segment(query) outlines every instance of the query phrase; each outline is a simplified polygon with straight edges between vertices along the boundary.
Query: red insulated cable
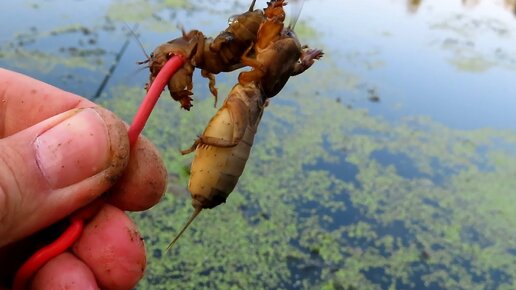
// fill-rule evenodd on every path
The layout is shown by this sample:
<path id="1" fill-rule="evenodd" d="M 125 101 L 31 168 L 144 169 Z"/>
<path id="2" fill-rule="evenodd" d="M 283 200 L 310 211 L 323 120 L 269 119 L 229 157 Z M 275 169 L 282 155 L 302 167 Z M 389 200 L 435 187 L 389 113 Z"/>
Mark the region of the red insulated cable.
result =
<path id="1" fill-rule="evenodd" d="M 167 61 L 154 80 L 151 85 L 131 124 L 128 130 L 128 133 L 131 146 L 135 143 L 143 129 L 159 97 L 165 86 L 179 68 L 181 68 L 185 61 L 184 57 L 177 55 Z"/>
<path id="2" fill-rule="evenodd" d="M 43 266 L 50 260 L 70 248 L 78 239 L 81 235 L 83 231 L 85 220 L 92 218 L 98 211 L 104 201 L 99 199 L 72 214 L 70 218 L 71 223 L 65 231 L 54 241 L 36 252 L 18 269 L 13 282 L 13 290 L 25 290 L 30 278 Z M 185 61 L 184 57 L 179 55 L 175 55 L 168 60 L 160 71 L 151 85 L 138 110 L 128 131 L 128 135 L 131 147 L 135 144 L 164 88 L 175 72 L 181 68 Z"/>
<path id="3" fill-rule="evenodd" d="M 79 237 L 82 234 L 84 223 L 83 219 L 75 219 L 61 235 L 60 237 L 50 244 L 42 248 L 32 255 L 18 270 L 15 276 L 13 286 L 13 290 L 21 290 L 26 289 L 27 282 L 34 274 L 38 270 L 51 259 L 67 250 Z"/>

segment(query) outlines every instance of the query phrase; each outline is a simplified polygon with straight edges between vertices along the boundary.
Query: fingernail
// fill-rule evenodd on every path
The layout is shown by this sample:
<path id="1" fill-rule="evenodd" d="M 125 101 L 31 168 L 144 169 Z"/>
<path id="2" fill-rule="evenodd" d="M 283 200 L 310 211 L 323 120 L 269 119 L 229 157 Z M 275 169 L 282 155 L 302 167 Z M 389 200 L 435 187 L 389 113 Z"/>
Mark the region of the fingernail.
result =
<path id="1" fill-rule="evenodd" d="M 104 120 L 95 109 L 89 108 L 84 109 L 78 109 L 76 113 L 44 132 L 36 138 L 34 145 L 36 152 L 36 160 L 40 169 L 52 188 L 62 188 L 71 185 L 96 174 L 102 171 L 109 166 L 110 156 L 110 141 L 108 129 Z"/>

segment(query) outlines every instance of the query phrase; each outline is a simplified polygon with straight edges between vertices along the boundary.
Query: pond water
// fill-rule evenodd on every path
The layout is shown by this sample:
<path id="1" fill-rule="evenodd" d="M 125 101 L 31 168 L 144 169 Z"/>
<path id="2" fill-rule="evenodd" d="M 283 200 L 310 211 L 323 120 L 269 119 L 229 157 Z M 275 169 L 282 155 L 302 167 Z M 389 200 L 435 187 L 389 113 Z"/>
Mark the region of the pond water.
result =
<path id="1" fill-rule="evenodd" d="M 178 148 L 187 148 L 215 112 L 205 79 L 195 74 L 195 100 L 192 112 L 181 111 L 165 92 L 144 133 L 158 145 L 169 170 L 169 191 L 161 203 L 150 210 L 131 215 L 140 226 L 149 255 L 146 275 L 137 289 L 516 289 L 516 129 L 516 97 L 516 33 L 515 0 L 489 0 L 379 1 L 306 0 L 295 28 L 302 43 L 325 50 L 325 56 L 304 74 L 290 79 L 284 90 L 274 98 L 265 113 L 245 173 L 226 204 L 203 213 L 169 253 L 163 250 L 191 213 L 190 199 L 185 193 L 191 156 L 180 156 Z M 135 64 L 146 56 L 126 27 L 132 27 L 146 51 L 180 35 L 178 25 L 216 35 L 226 27 L 228 17 L 248 9 L 247 1 L 116 0 L 108 1 L 26 1 L 1 1 L 0 65 L 29 75 L 97 101 L 130 121 L 143 95 L 148 72 Z M 216 76 L 220 95 L 225 96 L 236 81 L 238 72 Z M 265 7 L 265 1 L 257 1 L 257 7 Z"/>

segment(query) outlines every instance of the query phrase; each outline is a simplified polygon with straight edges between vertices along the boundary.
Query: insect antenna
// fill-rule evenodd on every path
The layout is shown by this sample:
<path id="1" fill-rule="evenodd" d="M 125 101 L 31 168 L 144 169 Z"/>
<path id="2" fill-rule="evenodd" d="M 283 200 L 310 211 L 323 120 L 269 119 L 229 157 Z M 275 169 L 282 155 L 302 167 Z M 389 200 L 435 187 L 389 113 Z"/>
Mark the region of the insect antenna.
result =
<path id="1" fill-rule="evenodd" d="M 145 65 L 147 66 L 143 66 L 136 69 L 133 73 L 134 74 L 136 74 L 140 72 L 149 68 L 149 65 Z M 141 64 L 145 64 L 143 63 L 138 63 Z"/>
<path id="2" fill-rule="evenodd" d="M 121 59 L 125 52 L 130 42 L 130 41 L 129 37 L 127 37 L 121 48 L 117 54 L 116 53 L 115 59 L 113 63 L 110 67 L 108 71 L 105 75 L 103 80 L 97 90 L 95 94 L 90 98 L 91 100 L 95 100 L 100 97 L 106 86 L 108 82 L 112 76 L 116 68 L 120 63 Z"/>
<path id="3" fill-rule="evenodd" d="M 289 30 L 293 30 L 298 20 L 301 13 L 302 7 L 303 9 L 304 0 L 293 0 L 289 2 L 292 3 L 291 8 L 291 15 L 290 21 L 288 27 Z"/>
<path id="4" fill-rule="evenodd" d="M 200 213 L 202 210 L 201 206 L 197 208 L 195 208 L 194 212 L 185 225 L 177 235 L 168 246 L 165 251 L 169 251 L 170 249 L 176 242 L 190 225 Z"/>
<path id="5" fill-rule="evenodd" d="M 138 24 L 137 24 L 132 28 L 125 22 L 123 23 L 125 27 L 129 32 L 129 34 L 133 36 L 137 42 L 142 51 L 145 56 L 147 60 L 138 62 L 138 64 L 141 64 L 149 62 L 150 58 L 143 45 L 139 38 L 139 35 L 135 32 L 138 27 Z"/>
<path id="6" fill-rule="evenodd" d="M 254 9 L 254 7 L 256 0 L 253 0 L 249 9 L 249 12 L 252 12 Z"/>

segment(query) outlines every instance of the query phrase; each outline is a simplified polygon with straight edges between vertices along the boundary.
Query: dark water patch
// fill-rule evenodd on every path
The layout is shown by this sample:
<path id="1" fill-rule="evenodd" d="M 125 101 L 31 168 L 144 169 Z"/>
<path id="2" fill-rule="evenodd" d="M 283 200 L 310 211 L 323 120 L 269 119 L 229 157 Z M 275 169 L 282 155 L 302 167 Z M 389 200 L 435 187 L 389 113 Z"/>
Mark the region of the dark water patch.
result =
<path id="1" fill-rule="evenodd" d="M 292 99 L 282 98 L 280 97 L 282 96 L 278 96 L 278 98 L 273 98 L 275 99 L 270 100 L 270 106 L 287 106 L 292 108 L 297 111 L 300 111 L 300 104 L 296 101 Z"/>
<path id="2" fill-rule="evenodd" d="M 317 170 L 321 170 L 329 172 L 337 178 L 341 180 L 352 184 L 357 187 L 361 186 L 359 180 L 358 182 L 357 176 L 359 171 L 358 166 L 347 161 L 348 154 L 343 150 L 337 150 L 333 149 L 331 144 L 327 136 L 323 136 L 323 148 L 327 151 L 330 156 L 336 157 L 334 160 L 329 161 L 322 158 L 318 158 L 314 164 L 303 165 L 303 171 Z"/>
<path id="3" fill-rule="evenodd" d="M 427 283 L 423 280 L 423 276 L 427 275 L 432 273 L 435 269 L 427 265 L 423 258 L 423 261 L 411 263 L 409 267 L 411 273 L 410 276 L 409 283 L 399 283 L 399 289 L 416 290 L 447 290 L 447 289 L 439 285 L 435 282 Z"/>
<path id="4" fill-rule="evenodd" d="M 512 282 L 513 278 L 511 273 L 507 273 L 507 272 L 500 269 L 493 269 L 489 271 L 489 276 L 490 280 L 494 282 L 493 289 L 498 289 L 498 286 L 502 284 L 506 284 L 510 285 Z"/>
<path id="5" fill-rule="evenodd" d="M 446 249 L 446 247 L 444 245 L 435 243 L 430 246 L 430 247 L 432 251 L 437 251 L 435 252 L 441 251 Z"/>
<path id="6" fill-rule="evenodd" d="M 446 184 L 449 180 L 451 176 L 453 176 L 459 172 L 459 169 L 448 166 L 446 166 L 441 162 L 439 158 L 435 157 L 430 157 L 429 159 L 430 167 L 433 168 L 432 176 L 428 178 L 436 185 L 442 185 Z"/>
<path id="7" fill-rule="evenodd" d="M 385 268 L 381 267 L 371 267 L 369 268 L 361 271 L 362 274 L 367 277 L 369 281 L 373 282 L 375 284 L 380 285 L 381 289 L 389 289 L 389 287 L 393 278 L 392 276 L 386 273 Z"/>
<path id="8" fill-rule="evenodd" d="M 382 134 L 382 133 L 366 127 L 360 127 L 352 129 L 350 134 L 353 136 L 359 136 L 364 135 L 369 136 L 375 138 L 384 138 L 384 134 Z"/>
<path id="9" fill-rule="evenodd" d="M 440 208 L 439 202 L 436 201 L 432 199 L 425 197 L 423 197 L 422 200 L 423 203 L 431 206 L 434 208 Z"/>
<path id="10" fill-rule="evenodd" d="M 290 281 L 284 283 L 283 285 L 286 289 L 290 290 L 299 289 L 302 280 L 306 280 L 317 284 L 322 280 L 320 279 L 322 270 L 325 267 L 324 262 L 321 257 L 316 254 L 312 252 L 308 259 L 300 259 L 300 258 L 291 256 L 287 257 L 287 266 L 291 274 Z"/>
<path id="11" fill-rule="evenodd" d="M 378 161 L 382 165 L 386 167 L 389 166 L 394 166 L 398 175 L 405 178 L 409 179 L 422 178 L 430 178 L 432 177 L 419 171 L 415 165 L 413 160 L 407 155 L 403 153 L 394 153 L 387 150 L 383 149 L 381 150 L 377 150 L 371 153 L 371 157 Z"/>
<path id="12" fill-rule="evenodd" d="M 483 248 L 487 247 L 492 246 L 494 242 L 487 237 L 478 230 L 472 226 L 463 226 L 460 233 L 461 239 L 464 243 L 474 243 Z"/>
<path id="13" fill-rule="evenodd" d="M 162 250 L 158 249 L 154 249 L 152 253 L 152 255 L 153 257 L 158 259 L 162 257 Z"/>
<path id="14" fill-rule="evenodd" d="M 260 223 L 264 221 L 266 221 L 270 219 L 270 214 L 264 211 L 258 204 L 252 203 L 246 203 L 241 205 L 240 204 L 239 208 L 246 220 L 249 224 L 251 226 L 255 226 Z"/>
<path id="15" fill-rule="evenodd" d="M 464 270 L 468 273 L 471 278 L 472 281 L 476 283 L 482 284 L 486 284 L 489 273 L 480 273 L 476 272 L 473 266 L 472 259 L 467 258 L 463 257 L 458 257 L 454 259 L 454 262 L 462 266 Z"/>
<path id="16" fill-rule="evenodd" d="M 330 162 L 322 159 L 318 159 L 314 164 L 304 166 L 302 170 L 323 170 L 331 173 L 336 177 L 341 180 L 354 184 L 355 186 L 359 186 L 359 182 L 356 177 L 358 173 L 358 167 L 355 165 L 346 161 L 345 158 L 346 154 L 342 152 L 334 152 L 330 153 L 339 155 L 339 162 Z"/>
<path id="17" fill-rule="evenodd" d="M 300 222 L 309 220 L 315 215 L 320 217 L 319 226 L 329 231 L 333 231 L 338 229 L 341 227 L 355 224 L 360 221 L 369 220 L 358 208 L 354 206 L 347 192 L 344 191 L 334 195 L 335 199 L 344 203 L 344 208 L 342 209 L 333 210 L 327 207 L 328 206 L 317 201 L 313 201 L 299 202 L 296 206 L 296 211 Z M 366 241 L 355 241 L 355 244 L 362 244 Z"/>
<path id="18" fill-rule="evenodd" d="M 329 210 L 327 206 L 317 201 L 310 201 L 304 202 L 298 205 L 301 219 L 307 218 L 316 213 L 317 215 L 330 217 L 330 222 L 323 222 L 324 227 L 331 231 L 335 230 L 341 226 L 353 224 L 361 220 L 365 219 L 365 216 L 360 212 L 358 208 L 354 206 L 350 198 L 349 192 L 345 190 L 340 191 L 333 184 L 328 190 L 328 192 L 334 192 L 331 199 L 344 203 L 344 210 Z M 360 187 L 360 183 L 357 179 L 358 171 L 358 166 L 346 161 L 347 154 L 343 151 L 332 150 L 327 138 L 323 138 L 323 147 L 328 151 L 329 155 L 337 157 L 336 160 L 327 160 L 319 157 L 314 164 L 303 165 L 303 171 L 326 171 L 338 179 L 351 184 L 356 187 Z"/>
<path id="19" fill-rule="evenodd" d="M 376 225 L 376 232 L 380 237 L 387 236 L 391 236 L 397 240 L 401 241 L 401 246 L 405 247 L 409 246 L 411 242 L 415 240 L 415 236 L 411 233 L 405 225 L 404 221 L 400 220 L 396 220 L 386 225 Z"/>
<path id="20" fill-rule="evenodd" d="M 351 200 L 348 192 L 345 190 L 341 192 L 333 194 L 333 199 L 340 202 L 344 203 L 343 209 L 330 209 L 327 204 L 321 204 L 321 202 L 309 200 L 310 201 L 299 202 L 296 206 L 299 218 L 302 221 L 310 218 L 314 215 L 321 217 L 320 225 L 326 230 L 333 231 L 343 226 L 355 224 L 360 221 L 368 220 L 358 207 L 354 206 Z M 328 190 L 331 191 L 332 187 Z"/>

